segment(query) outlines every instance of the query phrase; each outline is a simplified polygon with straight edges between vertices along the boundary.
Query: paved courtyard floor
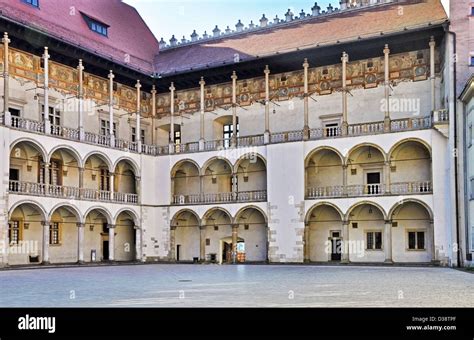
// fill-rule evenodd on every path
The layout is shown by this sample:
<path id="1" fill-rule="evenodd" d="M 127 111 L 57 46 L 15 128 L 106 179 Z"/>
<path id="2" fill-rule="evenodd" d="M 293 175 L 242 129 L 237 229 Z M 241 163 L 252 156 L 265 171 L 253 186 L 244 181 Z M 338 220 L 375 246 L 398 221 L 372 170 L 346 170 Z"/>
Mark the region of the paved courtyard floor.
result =
<path id="1" fill-rule="evenodd" d="M 276 265 L 181 265 L 161 264 L 149 265 L 111 266 L 0 271 L 0 307 L 82 307 L 86 306 L 111 307 L 385 307 L 474 307 L 474 275 L 449 268 L 423 267 L 391 267 Z"/>

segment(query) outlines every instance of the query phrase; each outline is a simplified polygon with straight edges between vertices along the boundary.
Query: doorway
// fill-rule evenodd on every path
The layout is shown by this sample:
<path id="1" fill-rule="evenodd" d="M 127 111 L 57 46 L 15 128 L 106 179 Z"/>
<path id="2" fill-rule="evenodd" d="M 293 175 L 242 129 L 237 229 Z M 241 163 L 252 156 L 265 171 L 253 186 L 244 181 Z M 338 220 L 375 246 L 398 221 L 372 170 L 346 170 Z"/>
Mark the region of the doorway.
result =
<path id="1" fill-rule="evenodd" d="M 333 231 L 335 232 L 331 232 L 331 261 L 341 261 L 342 244 L 342 240 L 339 231 Z"/>
<path id="2" fill-rule="evenodd" d="M 180 251 L 181 245 L 177 245 L 176 248 L 176 261 L 180 261 Z"/>
<path id="3" fill-rule="evenodd" d="M 380 188 L 380 183 L 381 173 L 379 172 L 371 172 L 366 174 L 367 178 L 366 177 L 367 189 L 367 194 L 379 194 Z"/>
<path id="4" fill-rule="evenodd" d="M 109 260 L 109 241 L 104 240 L 103 243 L 103 260 L 106 261 L 104 260 Z"/>
<path id="5" fill-rule="evenodd" d="M 9 180 L 14 181 L 19 181 L 19 169 L 10 168 L 9 171 Z"/>

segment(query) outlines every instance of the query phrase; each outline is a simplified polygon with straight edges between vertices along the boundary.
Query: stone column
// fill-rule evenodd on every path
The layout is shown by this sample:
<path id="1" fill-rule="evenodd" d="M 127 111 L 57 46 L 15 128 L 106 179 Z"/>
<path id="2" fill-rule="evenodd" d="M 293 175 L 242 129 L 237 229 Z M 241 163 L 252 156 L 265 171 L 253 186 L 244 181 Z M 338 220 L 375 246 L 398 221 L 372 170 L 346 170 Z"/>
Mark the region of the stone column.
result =
<path id="1" fill-rule="evenodd" d="M 205 262 L 206 260 L 205 254 L 206 248 L 206 239 L 205 241 L 206 233 L 206 226 L 200 226 L 200 258 L 201 262 Z"/>
<path id="2" fill-rule="evenodd" d="M 156 110 L 156 93 L 157 95 L 156 87 L 154 84 L 152 87 L 151 93 L 152 97 L 151 102 L 152 100 L 152 111 L 151 130 L 152 128 L 151 135 L 151 144 L 154 145 L 156 144 L 155 137 L 155 132 L 156 126 L 155 128 Z"/>
<path id="3" fill-rule="evenodd" d="M 385 262 L 388 263 L 393 263 L 392 256 L 392 229 L 391 231 L 392 225 L 392 221 L 390 220 L 385 220 L 384 233 L 384 244 Z"/>
<path id="4" fill-rule="evenodd" d="M 4 124 L 8 126 L 12 125 L 11 124 L 11 115 L 9 111 L 9 43 L 12 41 L 8 38 L 8 34 L 9 33 L 5 32 L 2 41 L 4 49 L 4 67 L 3 71 L 4 87 L 4 106 L 3 110 L 4 118 Z"/>
<path id="5" fill-rule="evenodd" d="M 83 195 L 84 181 L 84 175 L 85 169 L 82 167 L 81 167 L 77 170 L 79 170 L 79 196 L 81 199 Z"/>
<path id="6" fill-rule="evenodd" d="M 347 135 L 348 131 L 347 108 L 347 63 L 349 60 L 348 54 L 345 52 L 343 52 L 341 60 L 342 62 L 342 108 L 343 114 L 342 131 L 342 135 Z"/>
<path id="7" fill-rule="evenodd" d="M 342 246 L 342 250 L 341 263 L 348 263 L 350 262 L 349 251 L 349 221 L 343 221 L 342 236 L 342 242 L 343 240 Z"/>
<path id="8" fill-rule="evenodd" d="M 83 104 L 84 97 L 83 84 L 83 74 L 84 68 L 82 63 L 82 59 L 79 59 L 79 64 L 77 68 L 78 70 L 79 85 L 78 90 L 78 122 L 79 136 L 79 140 L 82 141 L 85 139 L 84 120 L 83 113 L 84 109 Z"/>
<path id="9" fill-rule="evenodd" d="M 303 247 L 304 257 L 304 262 L 310 262 L 310 227 L 309 223 L 305 223 L 304 234 L 303 239 L 304 249 Z"/>
<path id="10" fill-rule="evenodd" d="M 382 193 L 390 193 L 391 191 L 390 185 L 391 187 L 390 178 L 390 163 L 389 161 L 385 161 L 384 163 L 383 172 L 383 178 L 384 176 L 383 183 L 385 188 L 382 189 Z"/>
<path id="11" fill-rule="evenodd" d="M 42 252 L 42 264 L 49 264 L 49 241 L 50 221 L 43 221 L 42 223 L 43 229 L 43 233 Z"/>
<path id="12" fill-rule="evenodd" d="M 435 108 L 436 110 L 435 91 L 435 46 L 436 44 L 433 36 L 432 35 L 429 43 L 430 51 L 430 72 L 431 92 L 431 110 L 434 114 Z"/>
<path id="13" fill-rule="evenodd" d="M 431 261 L 434 262 L 439 260 L 437 255 L 436 252 L 435 239 L 434 220 L 430 220 L 430 243 L 431 257 Z"/>
<path id="14" fill-rule="evenodd" d="M 238 233 L 238 229 L 239 225 L 237 224 L 232 224 L 232 260 L 234 264 L 237 263 L 237 251 Z"/>
<path id="15" fill-rule="evenodd" d="M 200 132 L 199 149 L 200 151 L 204 151 L 205 147 L 205 90 L 204 85 L 205 87 L 205 82 L 203 77 L 201 77 L 201 79 L 199 83 L 200 87 Z"/>
<path id="16" fill-rule="evenodd" d="M 169 152 L 170 154 L 175 152 L 174 130 L 174 112 L 175 106 L 174 95 L 175 89 L 173 81 L 169 89 L 170 91 L 170 126 L 169 147 Z"/>
<path id="17" fill-rule="evenodd" d="M 136 109 L 136 137 L 137 147 L 138 153 L 141 153 L 142 146 L 141 129 L 141 85 L 139 80 L 137 80 L 137 82 L 135 86 L 137 90 L 137 95 L 136 93 L 137 98 Z"/>
<path id="18" fill-rule="evenodd" d="M 387 43 L 386 44 L 383 51 L 384 55 L 384 85 L 385 103 L 386 107 L 384 119 L 384 131 L 389 133 L 390 129 L 390 108 L 389 110 L 390 88 L 389 58 L 390 50 Z"/>
<path id="19" fill-rule="evenodd" d="M 231 181 L 232 179 L 232 196 L 234 200 L 237 200 L 238 193 L 237 180 L 237 174 L 232 174 Z"/>
<path id="20" fill-rule="evenodd" d="M 176 241 L 176 226 L 170 226 L 170 240 L 169 259 L 171 261 L 176 261 L 175 243 Z"/>
<path id="21" fill-rule="evenodd" d="M 231 146 L 236 148 L 237 144 L 237 100 L 236 96 L 237 92 L 237 87 L 236 82 L 238 78 L 235 71 L 233 71 L 233 73 L 231 77 L 232 81 L 232 121 L 233 129 L 231 141 Z"/>
<path id="22" fill-rule="evenodd" d="M 348 177 L 347 171 L 348 167 L 347 165 L 343 165 L 342 167 L 343 175 L 343 195 L 346 196 L 348 194 L 347 189 L 347 175 Z"/>
<path id="23" fill-rule="evenodd" d="M 309 64 L 307 59 L 305 57 L 303 65 L 304 71 L 304 118 L 303 139 L 308 141 L 310 132 L 309 129 L 309 104 L 308 99 L 309 101 L 308 80 L 308 72 Z"/>
<path id="24" fill-rule="evenodd" d="M 269 83 L 269 79 L 270 71 L 268 65 L 266 65 L 265 68 L 264 72 L 265 76 L 265 126 L 264 139 L 264 143 L 266 144 L 270 143 L 270 112 L 270 98 Z"/>
<path id="25" fill-rule="evenodd" d="M 108 76 L 109 82 L 109 104 L 108 102 L 109 110 L 109 134 L 110 144 L 112 147 L 115 146 L 115 137 L 113 127 L 114 120 L 113 101 L 113 80 L 115 76 L 114 75 L 111 69 Z"/>
<path id="26" fill-rule="evenodd" d="M 50 134 L 51 132 L 51 125 L 49 119 L 49 60 L 50 56 L 48 53 L 48 47 L 44 47 L 44 52 L 43 56 L 44 64 L 44 113 L 43 111 L 44 117 L 44 124 L 45 134 Z"/>
<path id="27" fill-rule="evenodd" d="M 50 191 L 50 173 L 49 168 L 50 170 L 50 164 L 46 162 L 44 162 L 44 178 L 45 190 L 44 194 L 48 195 Z"/>
<path id="28" fill-rule="evenodd" d="M 109 261 L 114 261 L 115 259 L 115 228 L 116 226 L 112 224 L 108 224 L 109 236 Z"/>
<path id="29" fill-rule="evenodd" d="M 77 223 L 78 237 L 78 262 L 79 264 L 84 263 L 84 235 L 85 227 L 84 223 Z"/>
<path id="30" fill-rule="evenodd" d="M 110 200 L 113 201 L 114 199 L 114 194 L 115 188 L 114 190 L 115 182 L 114 184 L 115 174 L 112 172 L 110 172 L 109 175 L 109 182 Z"/>
<path id="31" fill-rule="evenodd" d="M 135 252 L 136 252 L 135 256 L 135 260 L 139 262 L 143 261 L 142 260 L 142 229 L 138 226 L 135 225 L 134 227 L 135 233 Z"/>
<path id="32" fill-rule="evenodd" d="M 136 203 L 140 203 L 141 201 L 141 177 L 137 176 L 135 176 L 135 186 L 138 202 Z"/>

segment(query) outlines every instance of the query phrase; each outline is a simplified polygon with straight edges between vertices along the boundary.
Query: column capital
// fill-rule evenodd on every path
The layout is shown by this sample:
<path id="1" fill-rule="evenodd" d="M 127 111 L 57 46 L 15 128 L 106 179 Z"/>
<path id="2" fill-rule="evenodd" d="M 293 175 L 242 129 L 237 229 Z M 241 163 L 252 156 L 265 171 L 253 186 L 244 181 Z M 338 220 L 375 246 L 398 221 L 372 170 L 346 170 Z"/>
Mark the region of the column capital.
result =
<path id="1" fill-rule="evenodd" d="M 304 60 L 303 66 L 302 64 L 303 68 L 307 69 L 309 66 L 308 60 L 306 57 Z"/>
<path id="2" fill-rule="evenodd" d="M 79 72 L 82 72 L 84 69 L 83 62 L 82 64 L 82 59 L 79 59 L 78 63 L 78 67 L 77 68 Z"/>
<path id="3" fill-rule="evenodd" d="M 237 71 L 233 71 L 231 78 L 233 80 L 237 80 L 238 78 L 236 72 Z"/>
<path id="4" fill-rule="evenodd" d="M 436 44 L 435 41 L 434 36 L 431 36 L 430 39 L 429 46 L 432 47 L 433 45 L 433 48 Z"/>
<path id="5" fill-rule="evenodd" d="M 11 41 L 8 36 L 8 33 L 6 32 L 5 31 L 2 39 L 2 43 L 7 44 L 9 44 Z"/>
<path id="6" fill-rule="evenodd" d="M 268 65 L 265 65 L 264 73 L 265 75 L 269 75 L 270 74 L 270 70 Z"/>
<path id="7" fill-rule="evenodd" d="M 81 222 L 77 223 L 76 222 L 76 226 L 79 228 L 84 228 L 85 227 L 85 223 L 79 223 Z"/>
<path id="8" fill-rule="evenodd" d="M 113 80 L 115 77 L 115 75 L 114 75 L 112 70 L 109 70 L 108 78 L 109 80 Z"/>
<path id="9" fill-rule="evenodd" d="M 48 52 L 48 47 L 44 47 L 44 54 L 41 56 L 45 59 L 49 59 L 50 57 L 49 53 Z"/>
<path id="10" fill-rule="evenodd" d="M 392 220 L 391 219 L 387 219 L 383 221 L 385 222 L 383 223 L 388 224 L 392 224 Z"/>
<path id="11" fill-rule="evenodd" d="M 137 80 L 137 82 L 135 86 L 135 88 L 139 91 L 141 89 L 142 85 L 141 86 L 140 80 Z"/>
<path id="12" fill-rule="evenodd" d="M 51 221 L 41 221 L 41 225 L 44 226 L 48 226 L 49 227 L 51 223 Z"/>
<path id="13" fill-rule="evenodd" d="M 141 226 L 137 225 L 134 225 L 134 229 L 137 230 L 141 230 Z"/>
<path id="14" fill-rule="evenodd" d="M 384 54 L 389 54 L 390 52 L 390 50 L 388 44 L 385 44 L 383 51 Z"/>
<path id="15" fill-rule="evenodd" d="M 342 223 L 344 225 L 349 225 L 350 221 L 348 220 L 343 220 Z"/>
<path id="16" fill-rule="evenodd" d="M 137 181 L 141 181 L 141 177 L 139 176 L 135 176 L 135 180 Z"/>
<path id="17" fill-rule="evenodd" d="M 78 171 L 80 172 L 84 172 L 85 171 L 85 167 L 78 167 Z"/>
<path id="18" fill-rule="evenodd" d="M 151 94 L 154 95 L 156 95 L 157 92 L 156 87 L 157 86 L 153 85 L 152 86 Z"/>
<path id="19" fill-rule="evenodd" d="M 170 230 L 175 231 L 177 226 L 175 225 L 170 225 Z"/>
<path id="20" fill-rule="evenodd" d="M 204 86 L 206 83 L 203 76 L 202 78 L 201 76 L 199 83 L 200 86 Z"/>
<path id="21" fill-rule="evenodd" d="M 347 63 L 349 60 L 349 55 L 345 52 L 343 52 L 342 55 L 341 60 L 343 63 Z"/>
<path id="22" fill-rule="evenodd" d="M 115 224 L 107 224 L 107 226 L 109 229 L 113 229 L 117 227 L 116 226 Z"/>
<path id="23" fill-rule="evenodd" d="M 206 230 L 207 226 L 208 225 L 200 225 L 199 228 L 201 230 Z"/>
<path id="24" fill-rule="evenodd" d="M 232 229 L 238 229 L 239 225 L 238 223 L 233 223 L 232 225 Z"/>
<path id="25" fill-rule="evenodd" d="M 171 82 L 171 84 L 169 88 L 170 91 L 172 92 L 176 90 L 175 85 L 174 87 L 174 82 Z"/>

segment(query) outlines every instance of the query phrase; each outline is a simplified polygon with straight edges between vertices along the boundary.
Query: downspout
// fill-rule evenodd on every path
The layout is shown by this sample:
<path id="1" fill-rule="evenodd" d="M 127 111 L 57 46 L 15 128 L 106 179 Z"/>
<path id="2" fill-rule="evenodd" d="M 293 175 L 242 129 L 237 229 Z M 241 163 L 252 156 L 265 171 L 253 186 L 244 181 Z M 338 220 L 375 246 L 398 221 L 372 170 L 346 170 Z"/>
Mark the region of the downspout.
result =
<path id="1" fill-rule="evenodd" d="M 460 245 L 460 235 L 459 210 L 458 203 L 459 205 L 458 188 L 458 152 L 455 153 L 454 161 L 455 201 L 456 227 L 456 241 L 458 246 L 457 255 L 457 266 L 462 268 L 462 261 Z M 455 102 L 453 106 L 454 110 L 453 114 L 454 140 L 454 150 L 457 150 L 458 146 L 457 143 L 457 106 Z M 456 60 L 453 63 L 453 89 L 454 98 L 457 98 L 457 88 L 456 86 L 457 82 L 456 71 Z M 451 31 L 447 28 L 447 33 L 452 36 L 453 40 L 453 55 L 456 56 L 456 33 Z"/>

